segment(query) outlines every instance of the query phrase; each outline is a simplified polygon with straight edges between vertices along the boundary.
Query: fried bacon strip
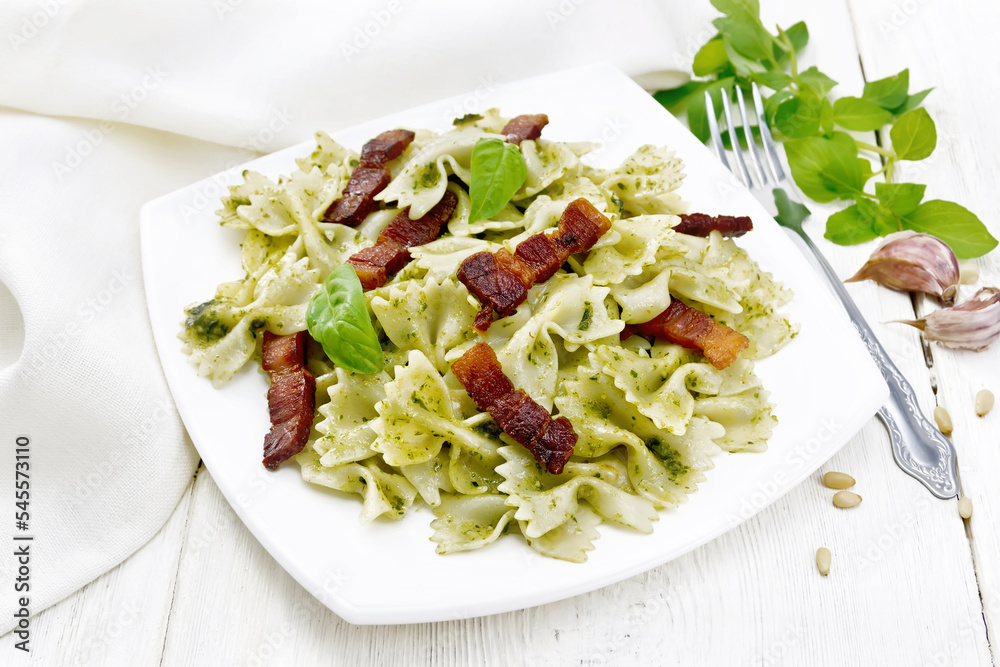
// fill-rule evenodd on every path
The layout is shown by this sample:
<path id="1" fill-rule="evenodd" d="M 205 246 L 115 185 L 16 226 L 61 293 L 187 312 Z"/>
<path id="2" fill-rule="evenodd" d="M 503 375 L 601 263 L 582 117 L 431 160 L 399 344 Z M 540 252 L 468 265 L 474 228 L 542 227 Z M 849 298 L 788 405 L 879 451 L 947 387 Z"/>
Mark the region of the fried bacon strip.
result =
<path id="1" fill-rule="evenodd" d="M 715 217 L 700 213 L 680 215 L 681 223 L 674 227 L 675 232 L 696 236 L 707 237 L 713 231 L 718 231 L 725 237 L 739 237 L 753 229 L 752 220 L 746 216 L 733 216 L 721 215 Z"/>
<path id="2" fill-rule="evenodd" d="M 385 166 L 388 162 L 398 157 L 414 139 L 414 132 L 406 130 L 397 129 L 384 132 L 368 142 L 363 146 L 359 164 L 353 171 L 340 199 L 333 202 L 324 214 L 323 221 L 344 224 L 355 228 L 379 205 L 373 198 L 388 186 L 392 176 Z"/>
<path id="3" fill-rule="evenodd" d="M 564 417 L 552 418 L 547 410 L 536 402 L 522 390 L 516 390 L 503 371 L 492 348 L 480 341 L 453 363 L 452 370 L 463 385 L 480 410 L 487 411 L 496 422 L 510 437 L 530 451 L 535 458 L 551 473 L 560 474 L 573 452 L 577 437 L 570 422 Z"/>
<path id="4" fill-rule="evenodd" d="M 421 218 L 414 220 L 409 219 L 409 208 L 400 212 L 379 235 L 375 245 L 357 252 L 349 258 L 348 262 L 354 267 L 364 289 L 372 289 L 384 285 L 388 279 L 407 263 L 410 259 L 408 248 L 425 244 L 437 238 L 443 226 L 451 217 L 456 207 L 458 200 L 454 193 L 447 190 L 441 200 Z"/>
<path id="5" fill-rule="evenodd" d="M 744 335 L 716 321 L 706 314 L 685 304 L 679 300 L 673 299 L 667 309 L 646 323 L 626 325 L 620 336 L 623 341 L 635 332 L 647 338 L 660 337 L 665 338 L 671 342 L 692 349 L 698 349 L 713 366 L 721 370 L 735 361 L 743 350 L 747 348 L 749 341 Z"/>
<path id="6" fill-rule="evenodd" d="M 535 140 L 539 138 L 543 128 L 550 122 L 546 114 L 531 114 L 529 115 L 520 115 L 513 118 L 507 123 L 501 132 L 506 138 L 507 142 L 518 146 L 522 141 L 529 140 Z"/>
<path id="7" fill-rule="evenodd" d="M 501 317 L 510 316 L 527 297 L 528 290 L 533 284 L 547 280 L 558 270 L 570 255 L 589 250 L 610 227 L 612 223 L 586 199 L 580 197 L 568 205 L 555 232 L 551 235 L 540 233 L 533 235 L 518 245 L 513 255 L 504 248 L 495 253 L 483 251 L 472 255 L 462 262 L 458 272 L 459 279 L 483 304 L 483 309 L 477 317 L 474 327 L 484 332 L 493 320 L 493 310 Z"/>
<path id="8" fill-rule="evenodd" d="M 304 331 L 291 335 L 281 336 L 265 331 L 263 335 L 262 366 L 269 373 L 271 384 L 267 394 L 271 427 L 264 440 L 264 454 L 263 465 L 273 471 L 284 461 L 302 451 L 308 440 L 314 417 L 316 380 L 305 366 L 308 333 Z"/>

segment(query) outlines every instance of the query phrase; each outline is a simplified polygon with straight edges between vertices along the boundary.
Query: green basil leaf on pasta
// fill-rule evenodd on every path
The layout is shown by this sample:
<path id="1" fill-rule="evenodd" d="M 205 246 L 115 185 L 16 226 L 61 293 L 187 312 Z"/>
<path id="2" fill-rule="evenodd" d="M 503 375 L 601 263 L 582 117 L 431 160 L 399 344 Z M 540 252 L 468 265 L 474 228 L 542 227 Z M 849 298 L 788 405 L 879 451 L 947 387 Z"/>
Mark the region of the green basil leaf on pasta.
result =
<path id="1" fill-rule="evenodd" d="M 501 211 L 513 195 L 525 182 L 527 171 L 524 159 L 518 147 L 497 139 L 480 139 L 474 147 L 471 162 L 471 176 L 470 191 L 471 203 L 470 223 L 491 218 Z"/>
<path id="2" fill-rule="evenodd" d="M 361 284 L 353 267 L 347 263 L 330 273 L 323 285 L 313 294 L 306 312 L 307 329 L 311 336 L 321 344 L 325 352 L 334 364 L 352 372 L 370 374 L 380 371 L 383 366 L 383 353 L 369 315 L 367 305 Z"/>

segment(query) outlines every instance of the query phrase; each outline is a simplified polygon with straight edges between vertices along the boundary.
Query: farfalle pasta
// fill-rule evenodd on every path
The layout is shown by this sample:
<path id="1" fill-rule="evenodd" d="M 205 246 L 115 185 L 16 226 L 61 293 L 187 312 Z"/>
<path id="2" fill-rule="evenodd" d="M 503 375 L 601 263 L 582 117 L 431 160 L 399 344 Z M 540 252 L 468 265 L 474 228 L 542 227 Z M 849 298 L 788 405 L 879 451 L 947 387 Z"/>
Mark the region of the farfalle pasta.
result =
<path id="1" fill-rule="evenodd" d="M 324 213 L 342 196 L 360 155 L 318 132 L 316 150 L 297 160 L 298 170 L 277 180 L 249 171 L 222 201 L 221 225 L 242 232 L 243 279 L 221 284 L 213 298 L 187 309 L 180 338 L 199 372 L 220 386 L 260 354 L 262 330 L 283 336 L 306 330 L 306 307 L 329 275 L 362 250 L 369 253 L 389 223 L 409 207 L 409 218 L 417 220 L 450 192 L 457 203 L 438 239 L 406 249 L 407 262 L 382 285 L 363 293 L 384 357 L 381 371 L 366 376 L 334 365 L 318 344 L 308 346 L 305 367 L 317 386 L 312 434 L 297 459 L 304 481 L 361 497 L 361 521 L 402 518 L 418 502 L 433 509 L 427 533 L 441 554 L 484 548 L 509 533 L 520 533 L 529 547 L 548 557 L 584 562 L 603 521 L 650 533 L 661 511 L 675 511 L 711 470 L 715 456 L 762 451 L 777 421 L 752 361 L 777 352 L 797 331 L 779 310 L 793 297 L 735 243 L 715 230 L 702 238 L 675 230 L 688 207 L 680 196 L 684 164 L 666 147 L 642 146 L 615 168 L 597 168 L 585 156 L 594 144 L 525 139 L 518 144 L 527 175 L 505 206 L 487 220 L 473 220 L 470 192 L 472 154 L 479 140 L 503 138 L 507 120 L 493 110 L 460 119 L 445 133 L 416 130 L 400 156 L 383 164 L 392 179 L 372 197 L 378 208 L 355 228 L 325 220 Z M 570 203 L 583 199 L 611 225 L 586 251 L 571 255 L 555 273 L 529 287 L 526 300 L 480 333 L 476 328 L 482 305 L 458 277 L 461 264 L 478 253 L 513 253 L 524 240 L 555 230 Z M 490 345 L 505 376 L 554 418 L 570 420 L 576 439 L 571 456 L 556 475 L 506 433 L 488 411 L 479 409 L 451 366 L 480 341 Z M 723 369 L 712 365 L 699 351 L 664 340 L 629 334 L 664 311 L 676 299 L 746 337 L 745 350 Z"/>

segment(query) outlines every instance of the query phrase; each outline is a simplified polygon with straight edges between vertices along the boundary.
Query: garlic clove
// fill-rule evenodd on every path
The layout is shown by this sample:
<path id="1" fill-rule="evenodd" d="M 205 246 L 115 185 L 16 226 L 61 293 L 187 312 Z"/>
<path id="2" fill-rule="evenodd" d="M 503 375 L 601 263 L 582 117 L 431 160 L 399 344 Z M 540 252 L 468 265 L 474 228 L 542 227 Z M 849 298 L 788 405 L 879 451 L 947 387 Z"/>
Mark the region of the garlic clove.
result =
<path id="1" fill-rule="evenodd" d="M 956 306 L 940 309 L 918 320 L 902 320 L 898 322 L 913 326 L 922 330 L 926 340 L 939 342 L 947 347 L 970 349 L 978 351 L 987 348 L 1000 334 L 1000 289 L 988 287 L 981 289 L 968 301 Z"/>
<path id="2" fill-rule="evenodd" d="M 947 243 L 933 236 L 907 230 L 888 235 L 876 249 L 862 268 L 845 283 L 869 279 L 890 288 L 907 291 L 918 291 L 934 295 L 949 303 L 955 298 L 960 280 L 960 273 L 957 258 Z"/>

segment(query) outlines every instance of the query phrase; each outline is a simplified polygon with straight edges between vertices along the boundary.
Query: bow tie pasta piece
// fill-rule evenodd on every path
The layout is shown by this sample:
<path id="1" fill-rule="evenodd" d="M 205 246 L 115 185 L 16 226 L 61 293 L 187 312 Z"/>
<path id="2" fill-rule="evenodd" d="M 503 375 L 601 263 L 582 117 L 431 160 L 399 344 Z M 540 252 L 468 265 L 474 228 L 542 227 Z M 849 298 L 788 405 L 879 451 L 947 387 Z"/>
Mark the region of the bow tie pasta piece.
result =
<path id="1" fill-rule="evenodd" d="M 335 490 L 361 495 L 363 502 L 360 518 L 361 523 L 368 523 L 381 516 L 396 520 L 403 518 L 416 497 L 416 490 L 402 475 L 384 471 L 373 459 L 357 463 L 349 463 L 330 468 L 320 465 L 316 452 L 308 448 L 295 457 L 300 466 L 302 478 L 307 482 L 321 485 Z"/>
<path id="2" fill-rule="evenodd" d="M 359 157 L 357 153 L 341 145 L 324 132 L 320 131 L 315 133 L 316 146 L 308 157 L 295 159 L 299 171 L 307 173 L 316 168 L 325 173 L 339 170 L 344 165 L 350 166 L 351 162 L 356 162 Z"/>
<path id="3" fill-rule="evenodd" d="M 320 464 L 329 467 L 365 459 L 377 454 L 371 447 L 376 435 L 369 424 L 379 416 L 374 405 L 386 398 L 385 386 L 391 380 L 385 372 L 373 375 L 356 374 L 337 368 L 335 372 L 337 380 L 328 390 L 330 400 L 318 410 L 322 418 L 316 425 L 316 429 L 322 436 L 313 442 L 313 447 L 320 456 Z"/>
<path id="4" fill-rule="evenodd" d="M 515 201 L 520 201 L 536 195 L 558 180 L 576 177 L 580 171 L 580 161 L 576 153 L 564 143 L 541 140 L 527 140 L 520 143 L 520 147 L 527 170 L 525 184 L 511 197 Z"/>
<path id="5" fill-rule="evenodd" d="M 442 496 L 440 504 L 433 509 L 436 518 L 430 524 L 434 532 L 430 539 L 437 544 L 436 553 L 443 554 L 478 549 L 493 543 L 503 534 L 507 526 L 513 519 L 515 510 L 506 504 L 506 496 L 498 494 L 487 494 L 476 496 L 470 496 L 446 494 Z"/>
<path id="6" fill-rule="evenodd" d="M 532 305 L 533 314 L 525 324 L 515 331 L 497 355 L 508 377 L 517 378 L 517 385 L 544 407 L 551 408 L 557 382 L 559 366 L 559 352 L 553 333 L 562 339 L 561 346 L 571 352 L 583 345 L 618 335 L 624 327 L 623 321 L 610 317 L 605 302 L 610 288 L 593 285 L 592 277 L 563 274 L 554 276 L 547 282 L 533 288 L 528 300 Z"/>
<path id="7" fill-rule="evenodd" d="M 603 456 L 622 445 L 626 450 L 629 481 L 636 491 L 659 507 L 673 506 L 682 502 L 704 477 L 704 472 L 714 467 L 711 458 L 720 451 L 714 440 L 725 436 L 724 428 L 702 417 L 692 417 L 682 437 L 657 428 L 655 424 L 638 410 L 613 383 L 610 377 L 598 370 L 596 357 L 592 355 L 591 366 L 578 367 L 576 379 L 563 384 L 555 402 L 560 414 L 570 419 L 578 436 L 575 456 L 589 458 Z"/>
<path id="8" fill-rule="evenodd" d="M 375 199 L 382 202 L 397 202 L 398 208 L 410 207 L 410 218 L 415 219 L 422 217 L 441 200 L 447 187 L 449 175 L 453 174 L 468 184 L 470 180 L 470 167 L 472 152 L 478 140 L 485 138 L 503 139 L 502 135 L 487 133 L 474 127 L 455 130 L 442 135 L 414 154 L 399 173 Z"/>
<path id="9" fill-rule="evenodd" d="M 484 471 L 491 470 L 499 460 L 494 442 L 478 432 L 469 420 L 460 420 L 456 414 L 449 389 L 441 375 L 422 352 L 414 350 L 409 353 L 407 366 L 395 368 L 395 379 L 386 385 L 386 398 L 375 406 L 380 417 L 370 424 L 378 436 L 372 446 L 381 453 L 386 463 L 393 466 L 411 465 L 433 460 L 447 443 L 453 449 L 466 449 L 470 460 L 482 465 L 482 470 L 467 469 L 452 475 L 452 484 L 464 493 L 482 493 L 487 491 L 491 475 L 483 475 Z M 454 450 L 451 454 L 451 469 L 464 463 Z M 483 476 L 482 484 L 477 480 Z"/>
<path id="10" fill-rule="evenodd" d="M 770 273 L 764 271 L 739 248 L 730 242 L 732 249 L 721 242 L 718 247 L 720 252 L 724 249 L 733 252 L 733 263 L 738 266 L 745 263 L 745 268 L 748 278 L 740 290 L 740 300 L 741 308 L 739 312 L 728 311 L 707 305 L 703 310 L 718 321 L 743 333 L 750 341 L 749 347 L 743 354 L 744 358 L 759 359 L 772 355 L 797 335 L 799 327 L 778 311 L 792 300 L 792 292 L 774 279 Z M 712 258 L 713 254 L 706 254 L 706 258 Z M 724 271 L 722 265 L 716 271 Z M 743 256 L 736 260 L 737 254 Z"/>
<path id="11" fill-rule="evenodd" d="M 714 440 L 719 446 L 731 452 L 747 451 L 752 452 L 761 452 L 767 450 L 767 441 L 779 419 L 773 414 L 773 405 L 767 401 L 769 393 L 758 386 L 736 394 L 699 397 L 695 401 L 694 415 L 702 417 L 725 427 L 725 435 Z"/>
<path id="12" fill-rule="evenodd" d="M 572 517 L 557 527 L 538 537 L 525 537 L 529 546 L 540 554 L 549 557 L 581 564 L 587 560 L 587 552 L 594 549 L 593 541 L 600 537 L 596 527 L 603 521 L 598 515 L 586 505 L 579 505 Z M 520 520 L 519 525 L 523 535 L 526 529 L 526 523 Z"/>
<path id="13" fill-rule="evenodd" d="M 586 273 L 593 276 L 596 283 L 602 285 L 620 284 L 626 277 L 640 275 L 645 268 L 655 262 L 658 254 L 670 246 L 675 233 L 671 230 L 678 220 L 677 216 L 663 215 L 650 215 L 624 219 L 617 219 L 612 222 L 612 230 L 619 234 L 618 242 L 613 245 L 603 245 L 592 250 L 583 264 L 583 268 Z"/>
<path id="14" fill-rule="evenodd" d="M 197 367 L 199 375 L 210 377 L 217 387 L 226 383 L 250 359 L 257 346 L 257 332 L 266 327 L 272 332 L 285 335 L 306 329 L 305 312 L 309 299 L 319 284 L 319 272 L 310 268 L 307 257 L 296 261 L 294 252 L 290 251 L 274 266 L 268 267 L 254 286 L 252 301 L 245 305 L 226 297 L 218 297 L 202 304 L 189 308 L 180 337 L 184 342 L 183 350 Z"/>
<path id="15" fill-rule="evenodd" d="M 449 471 L 449 453 L 442 449 L 435 458 L 418 464 L 400 466 L 399 470 L 416 490 L 422 500 L 433 508 L 438 506 L 441 502 L 441 491 L 448 493 L 454 493 L 455 489 L 450 480 Z"/>
<path id="16" fill-rule="evenodd" d="M 475 253 L 483 251 L 492 252 L 499 250 L 502 246 L 482 239 L 472 237 L 446 236 L 426 244 L 408 249 L 413 259 L 411 265 L 424 272 L 424 278 L 439 283 L 456 276 L 459 267 L 464 260 Z"/>
<path id="17" fill-rule="evenodd" d="M 697 414 L 725 427 L 725 435 L 715 442 L 728 451 L 747 450 L 762 447 L 773 429 L 775 420 L 760 380 L 752 371 L 752 362 L 740 359 L 721 371 L 699 359 L 690 351 L 675 345 L 657 343 L 651 357 L 643 351 L 635 352 L 608 346 L 598 347 L 593 354 L 599 368 L 625 396 L 626 400 L 660 429 L 676 435 L 684 435 L 693 416 Z"/>
<path id="18" fill-rule="evenodd" d="M 476 338 L 472 324 L 479 309 L 469 302 L 467 290 L 454 280 L 449 279 L 439 284 L 432 281 L 411 280 L 390 285 L 382 289 L 371 301 L 371 307 L 386 336 L 400 349 L 420 350 L 426 358 L 431 359 L 438 370 L 445 374 L 450 366 L 445 357 L 446 352 L 456 346 Z"/>
<path id="19" fill-rule="evenodd" d="M 214 213 L 219 216 L 221 226 L 229 228 L 249 230 L 255 227 L 243 216 L 239 214 L 240 207 L 251 205 L 251 197 L 262 192 L 272 191 L 277 187 L 269 178 L 255 171 L 247 170 L 242 174 L 243 182 L 229 186 L 229 194 L 221 199 L 222 207 Z"/>
<path id="20" fill-rule="evenodd" d="M 682 161 L 671 151 L 664 147 L 644 145 L 614 169 L 604 173 L 595 172 L 591 177 L 598 178 L 603 177 L 600 184 L 621 200 L 623 211 L 632 215 L 661 214 L 679 214 L 685 212 L 686 208 L 674 191 L 680 186 L 684 178 Z"/>
<path id="21" fill-rule="evenodd" d="M 505 480 L 500 486 L 500 491 L 509 494 L 508 503 L 516 508 L 515 518 L 524 522 L 524 534 L 531 538 L 539 537 L 571 520 L 578 510 L 580 500 L 584 500 L 601 518 L 647 533 L 652 532 L 652 521 L 659 519 L 654 506 L 646 499 L 632 493 L 625 464 L 613 453 L 587 463 L 568 463 L 562 474 L 554 475 L 546 471 L 525 448 L 519 445 L 509 445 L 500 448 L 500 453 L 506 461 L 496 470 Z"/>

